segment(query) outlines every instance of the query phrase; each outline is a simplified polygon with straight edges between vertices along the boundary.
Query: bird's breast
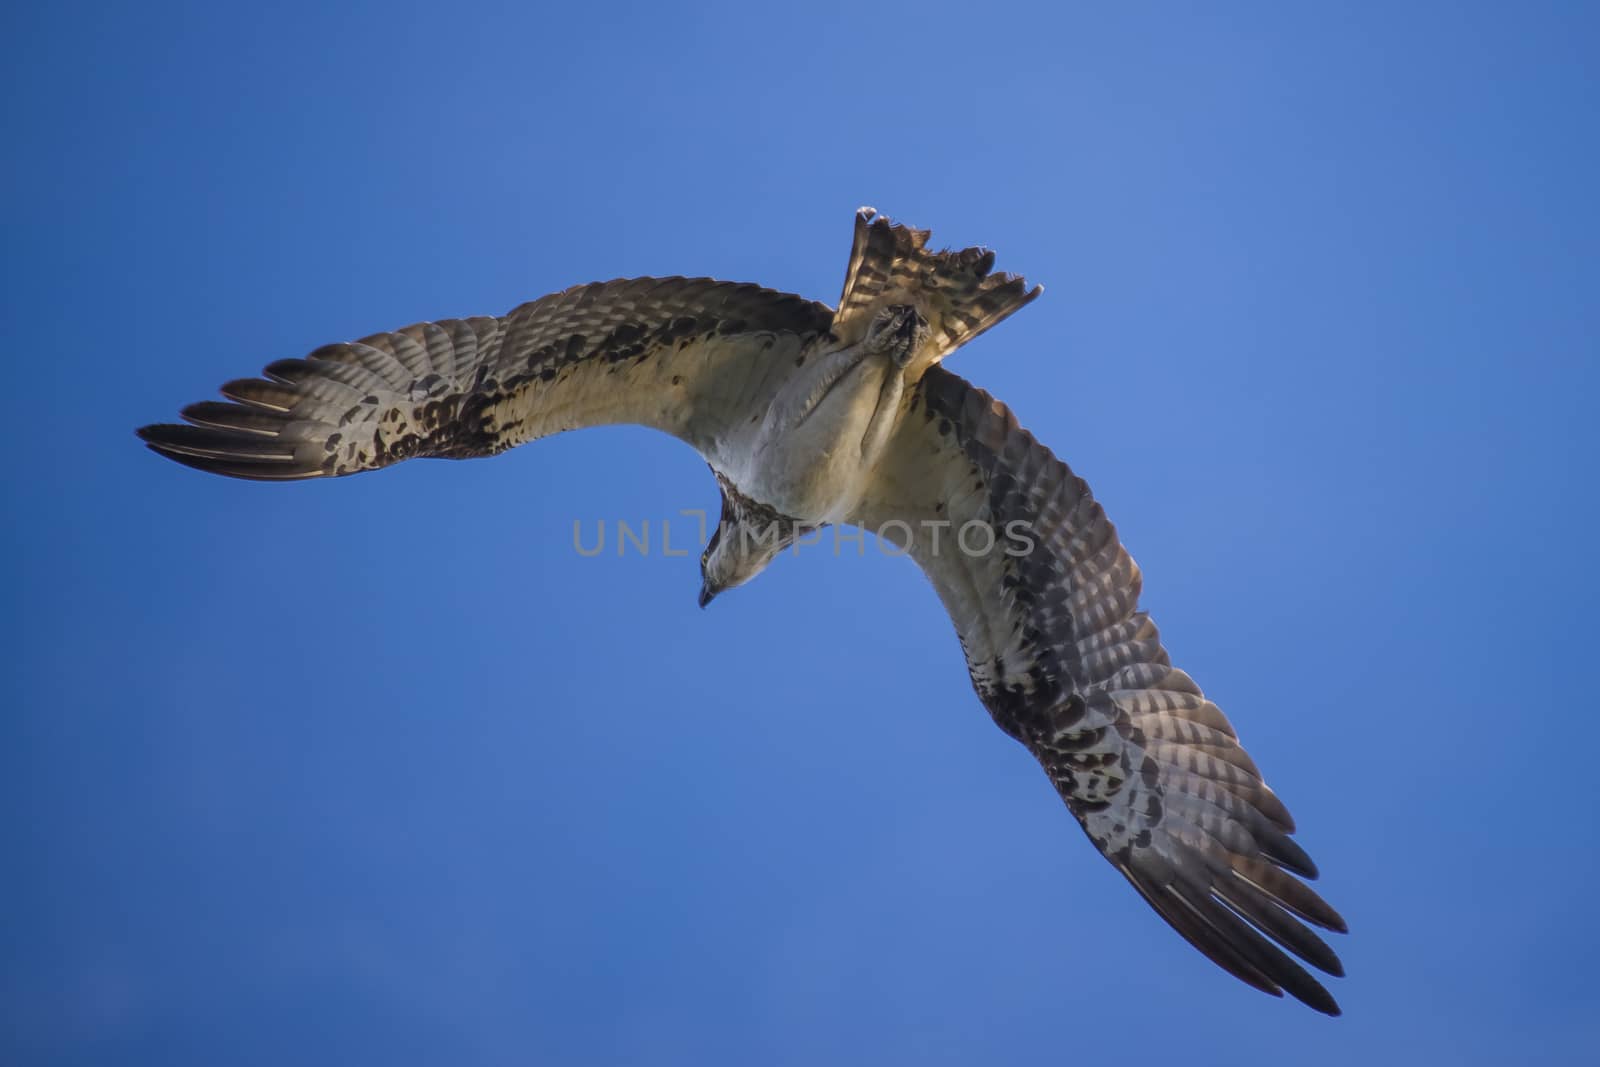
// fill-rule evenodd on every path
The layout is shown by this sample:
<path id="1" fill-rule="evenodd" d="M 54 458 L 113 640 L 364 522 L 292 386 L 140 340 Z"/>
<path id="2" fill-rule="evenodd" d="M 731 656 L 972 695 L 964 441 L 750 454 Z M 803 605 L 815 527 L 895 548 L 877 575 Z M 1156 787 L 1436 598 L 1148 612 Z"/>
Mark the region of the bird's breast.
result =
<path id="1" fill-rule="evenodd" d="M 900 369 L 881 356 L 865 356 L 820 367 L 816 375 L 791 383 L 791 393 L 775 400 L 753 454 L 754 462 L 748 478 L 750 494 L 786 514 L 815 525 L 839 520 L 858 499 L 865 481 L 899 415 L 902 386 Z"/>

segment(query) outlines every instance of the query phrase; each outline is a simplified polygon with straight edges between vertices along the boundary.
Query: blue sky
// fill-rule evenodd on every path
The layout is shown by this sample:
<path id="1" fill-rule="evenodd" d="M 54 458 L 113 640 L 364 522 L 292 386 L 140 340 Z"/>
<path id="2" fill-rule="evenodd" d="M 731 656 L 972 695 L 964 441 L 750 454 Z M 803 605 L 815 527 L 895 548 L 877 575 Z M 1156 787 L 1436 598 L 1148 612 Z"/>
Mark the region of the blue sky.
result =
<path id="1" fill-rule="evenodd" d="M 7 570 L 0 824 L 9 870 L 0 936 L 0 1060 L 41 1064 L 952 1063 L 1183 1058 L 1194 1063 L 1577 1062 L 1596 1047 L 1593 613 L 1597 276 L 1596 15 L 1588 5 L 1005 5 L 918 4 L 627 9 L 603 5 L 61 5 L 6 9 L 4 296 Z M 491 313 L 581 280 L 640 274 L 710 274 L 835 299 L 854 207 L 868 202 L 954 246 L 984 243 L 1048 292 L 950 364 L 996 394 L 1093 485 L 1145 572 L 1146 599 L 1174 657 L 1231 716 L 1325 872 L 1319 887 L 1349 918 L 1340 1021 L 1246 990 L 1180 942 L 1092 851 L 1027 754 L 988 722 L 933 593 L 909 562 L 802 554 L 699 612 L 695 559 L 576 557 L 572 521 L 661 519 L 717 499 L 698 457 L 669 439 L 626 427 L 560 437 L 485 463 L 424 463 L 326 484 L 263 486 L 206 477 L 148 455 L 131 433 L 278 357 L 419 319 Z"/>

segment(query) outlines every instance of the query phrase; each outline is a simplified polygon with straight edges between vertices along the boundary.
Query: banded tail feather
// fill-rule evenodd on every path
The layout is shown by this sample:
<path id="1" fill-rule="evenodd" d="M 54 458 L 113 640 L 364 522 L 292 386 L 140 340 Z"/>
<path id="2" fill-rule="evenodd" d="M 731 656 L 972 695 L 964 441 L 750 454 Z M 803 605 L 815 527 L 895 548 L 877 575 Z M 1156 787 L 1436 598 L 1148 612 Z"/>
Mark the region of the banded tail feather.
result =
<path id="1" fill-rule="evenodd" d="M 1022 276 L 993 272 L 995 253 L 980 247 L 951 251 L 930 251 L 925 247 L 931 232 L 897 224 L 868 206 L 857 211 L 852 251 L 833 331 L 847 341 L 866 328 L 876 310 L 892 303 L 914 304 L 929 324 L 932 345 L 926 362 L 930 365 L 1010 316 L 1042 293 L 1042 285 L 1029 289 Z"/>

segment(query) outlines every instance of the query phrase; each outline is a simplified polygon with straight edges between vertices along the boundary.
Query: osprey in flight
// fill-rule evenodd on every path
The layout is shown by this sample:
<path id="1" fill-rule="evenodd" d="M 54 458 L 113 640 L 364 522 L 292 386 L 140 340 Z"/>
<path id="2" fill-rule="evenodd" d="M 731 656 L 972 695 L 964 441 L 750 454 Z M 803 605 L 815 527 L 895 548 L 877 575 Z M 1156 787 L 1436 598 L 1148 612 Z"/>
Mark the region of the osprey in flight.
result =
<path id="1" fill-rule="evenodd" d="M 222 385 L 225 401 L 203 401 L 182 409 L 187 425 L 151 424 L 138 433 L 159 454 L 201 470 L 245 479 L 292 480 L 353 474 L 414 457 L 486 457 L 555 432 L 630 422 L 668 432 L 693 446 L 711 466 L 722 492 L 722 520 L 701 558 L 701 603 L 754 577 L 803 532 L 838 522 L 871 529 L 908 551 L 930 578 L 958 631 L 975 689 L 996 723 L 1035 756 L 1092 842 L 1164 920 L 1216 964 L 1253 987 L 1338 1015 L 1336 1001 L 1291 955 L 1338 977 L 1341 961 L 1306 924 L 1344 933 L 1343 918 L 1299 879 L 1315 879 L 1317 867 L 1291 837 L 1294 821 L 1240 744 L 1228 720 L 1184 671 L 1172 667 L 1155 625 L 1138 607 L 1141 574 L 1083 481 L 1019 425 L 1007 407 L 939 365 L 944 358 L 1039 295 L 1016 276 L 992 273 L 992 251 L 928 251 L 927 234 L 860 210 L 839 308 L 748 284 L 682 277 L 624 279 L 578 286 L 522 305 L 506 315 L 422 323 L 270 364 L 264 375 Z M 956 538 L 975 523 L 990 536 Z"/>

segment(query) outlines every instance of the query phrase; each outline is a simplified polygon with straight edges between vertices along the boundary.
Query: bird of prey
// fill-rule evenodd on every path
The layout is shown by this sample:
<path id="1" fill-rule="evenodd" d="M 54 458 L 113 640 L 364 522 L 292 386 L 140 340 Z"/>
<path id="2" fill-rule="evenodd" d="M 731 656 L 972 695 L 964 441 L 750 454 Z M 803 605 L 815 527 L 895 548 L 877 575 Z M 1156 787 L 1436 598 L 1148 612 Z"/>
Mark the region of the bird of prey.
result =
<path id="1" fill-rule="evenodd" d="M 1317 877 L 1316 865 L 1290 837 L 1295 825 L 1220 711 L 1185 672 L 1172 666 L 1152 620 L 1138 606 L 1142 575 L 1084 482 L 1020 426 L 1006 406 L 941 366 L 943 359 L 1038 296 L 1020 277 L 993 272 L 994 253 L 981 249 L 930 251 L 927 234 L 863 207 L 857 214 L 844 288 L 837 308 L 754 285 L 684 277 L 625 279 L 577 286 L 521 305 L 506 315 L 425 322 L 271 363 L 262 376 L 223 384 L 224 401 L 200 401 L 181 410 L 186 424 L 147 425 L 138 434 L 159 454 L 204 471 L 246 479 L 291 480 L 348 475 L 415 457 L 485 457 L 554 433 L 601 424 L 639 423 L 685 440 L 709 463 L 722 493 L 722 518 L 701 557 L 701 602 L 751 580 L 803 532 L 844 523 L 879 532 L 923 568 L 955 625 L 977 694 L 999 727 L 1033 753 L 1091 842 L 1165 921 L 1216 964 L 1254 988 L 1338 1015 L 1337 1002 L 1290 954 L 1331 975 L 1343 974 L 1337 955 L 1307 926 L 1345 932 L 1343 918 L 1302 882 Z M 991 535 L 953 536 L 976 524 Z"/>

